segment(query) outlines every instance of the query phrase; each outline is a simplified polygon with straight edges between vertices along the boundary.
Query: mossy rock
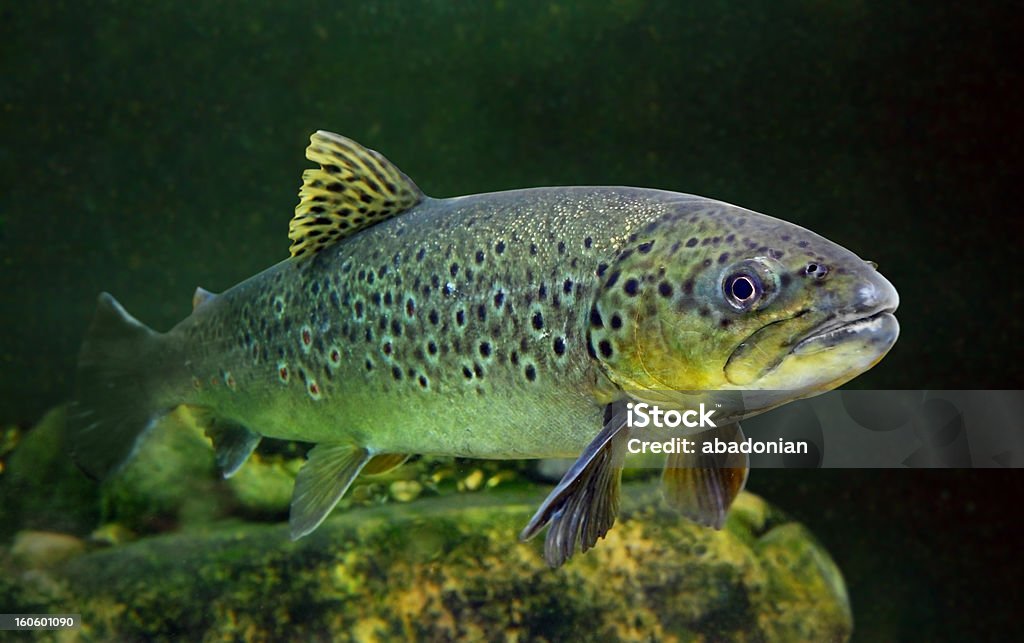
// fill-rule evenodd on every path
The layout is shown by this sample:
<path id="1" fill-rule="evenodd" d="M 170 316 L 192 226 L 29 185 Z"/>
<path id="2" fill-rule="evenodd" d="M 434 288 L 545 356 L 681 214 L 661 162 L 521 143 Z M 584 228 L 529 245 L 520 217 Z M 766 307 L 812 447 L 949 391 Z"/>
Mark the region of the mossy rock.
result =
<path id="1" fill-rule="evenodd" d="M 46 573 L 11 567 L 0 585 L 0 601 L 14 611 L 67 611 L 71 605 L 83 618 L 82 636 L 95 639 L 279 639 L 388 640 L 399 637 L 434 640 L 527 639 L 549 640 L 838 641 L 849 639 L 852 623 L 843 582 L 830 558 L 800 525 L 793 524 L 754 495 L 742 494 L 723 531 L 711 531 L 657 509 L 652 486 L 627 484 L 622 519 L 594 549 L 551 571 L 542 560 L 542 541 L 520 544 L 515 536 L 542 499 L 541 491 L 497 490 L 336 512 L 311 536 L 292 543 L 285 525 L 222 523 L 92 551 Z"/>
<path id="2" fill-rule="evenodd" d="M 76 467 L 69 456 L 70 448 L 65 430 L 65 409 L 60 407 L 50 412 L 33 428 L 25 432 L 9 457 L 0 480 L 0 539 L 8 540 L 19 530 L 32 529 L 81 535 L 89 532 L 99 521 L 99 488 Z"/>

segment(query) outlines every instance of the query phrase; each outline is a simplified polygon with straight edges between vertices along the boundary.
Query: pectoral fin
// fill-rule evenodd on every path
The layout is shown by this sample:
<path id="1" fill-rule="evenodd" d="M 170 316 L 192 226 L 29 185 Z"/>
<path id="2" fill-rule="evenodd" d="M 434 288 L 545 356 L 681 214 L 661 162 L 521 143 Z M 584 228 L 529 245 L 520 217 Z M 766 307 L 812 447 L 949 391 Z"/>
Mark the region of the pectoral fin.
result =
<path id="1" fill-rule="evenodd" d="M 749 468 L 749 457 L 745 454 L 704 454 L 699 441 L 693 454 L 676 453 L 668 456 L 663 473 L 663 491 L 667 503 L 682 514 L 698 523 L 719 529 L 723 526 L 730 506 L 745 484 Z M 744 436 L 738 423 L 732 423 L 701 434 L 700 439 L 711 442 L 717 437 L 719 441 L 743 442 Z"/>
<path id="2" fill-rule="evenodd" d="M 551 567 L 558 567 L 574 554 L 578 546 L 584 553 L 608 532 L 617 517 L 619 506 L 620 478 L 628 432 L 625 428 L 627 417 L 625 403 L 616 402 L 606 407 L 604 428 L 589 445 L 545 500 L 520 535 L 520 540 L 526 541 L 536 535 L 546 525 L 550 524 L 545 540 L 545 559 Z"/>
<path id="3" fill-rule="evenodd" d="M 353 445 L 319 444 L 309 452 L 307 461 L 297 474 L 290 512 L 290 526 L 291 538 L 295 540 L 310 533 L 320 525 L 341 498 L 364 467 L 371 459 L 371 455 L 365 448 Z"/>

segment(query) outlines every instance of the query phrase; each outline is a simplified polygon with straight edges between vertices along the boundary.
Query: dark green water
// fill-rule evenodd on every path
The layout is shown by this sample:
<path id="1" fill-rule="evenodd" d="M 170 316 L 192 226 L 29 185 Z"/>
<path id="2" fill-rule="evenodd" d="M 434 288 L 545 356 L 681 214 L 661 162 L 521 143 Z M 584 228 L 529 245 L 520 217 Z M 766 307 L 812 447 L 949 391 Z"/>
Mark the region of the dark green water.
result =
<path id="1" fill-rule="evenodd" d="M 619 184 L 655 187 L 714 197 L 799 223 L 879 263 L 901 294 L 901 338 L 889 357 L 851 385 L 864 388 L 1020 388 L 1024 378 L 1017 185 L 1022 146 L 1018 115 L 1022 70 L 1013 46 L 1021 11 L 1009 3 L 899 5 L 835 1 L 701 4 L 632 0 L 598 8 L 563 2 L 493 2 L 461 7 L 449 2 L 293 3 L 255 2 L 232 7 L 175 3 L 29 2 L 0 9 L 0 285 L 3 332 L 0 336 L 0 422 L 29 425 L 68 396 L 76 352 L 99 290 L 110 291 L 139 319 L 162 331 L 187 314 L 196 284 L 216 292 L 287 256 L 287 231 L 310 132 L 322 128 L 342 133 L 385 153 L 430 195 L 445 196 L 537 185 Z M 1008 623 L 1009 590 L 1019 577 L 1020 561 L 1009 541 L 1020 522 L 1014 513 L 1022 486 L 1018 472 L 759 471 L 749 486 L 812 527 L 847 576 L 859 637 L 896 633 L 904 639 L 988 638 Z"/>

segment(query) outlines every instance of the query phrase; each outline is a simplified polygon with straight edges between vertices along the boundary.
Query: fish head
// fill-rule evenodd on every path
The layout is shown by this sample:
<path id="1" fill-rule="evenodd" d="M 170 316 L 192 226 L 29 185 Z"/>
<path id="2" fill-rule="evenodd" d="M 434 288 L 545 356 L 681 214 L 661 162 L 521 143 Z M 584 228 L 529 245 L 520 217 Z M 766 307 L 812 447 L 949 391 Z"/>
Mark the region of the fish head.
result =
<path id="1" fill-rule="evenodd" d="M 899 294 L 873 263 L 836 244 L 799 226 L 722 203 L 708 213 L 656 228 L 649 239 L 636 238 L 639 245 L 621 252 L 609 279 L 603 282 L 596 306 L 602 327 L 591 329 L 593 350 L 611 380 L 634 397 L 664 403 L 675 395 L 692 400 L 693 392 L 758 391 L 746 399 L 743 417 L 833 389 L 874 366 L 893 346 L 900 330 L 894 314 Z"/>

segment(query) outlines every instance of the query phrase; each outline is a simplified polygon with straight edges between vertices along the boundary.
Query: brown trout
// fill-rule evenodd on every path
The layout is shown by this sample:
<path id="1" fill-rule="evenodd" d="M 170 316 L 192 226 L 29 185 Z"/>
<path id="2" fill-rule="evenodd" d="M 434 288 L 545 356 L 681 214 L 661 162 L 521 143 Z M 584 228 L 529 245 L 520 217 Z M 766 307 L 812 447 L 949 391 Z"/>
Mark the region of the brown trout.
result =
<path id="1" fill-rule="evenodd" d="M 226 477 L 238 470 L 264 436 L 315 443 L 296 479 L 290 521 L 293 539 L 318 527 L 360 473 L 380 473 L 417 454 L 503 459 L 579 457 L 521 534 L 524 540 L 548 526 L 544 556 L 552 566 L 591 546 L 609 530 L 616 517 L 629 402 L 644 401 L 683 408 L 700 401 L 719 402 L 718 434 L 729 440 L 742 439 L 738 421 L 786 402 L 831 390 L 876 364 L 897 340 L 897 292 L 869 261 L 801 227 L 719 201 L 674 192 L 623 187 L 553 187 L 439 199 L 426 197 L 411 180 L 381 155 L 335 133 L 316 132 L 306 154 L 320 168 L 306 170 L 290 229 L 291 257 L 218 295 L 196 289 L 192 314 L 166 333 L 156 333 L 129 315 L 108 293 L 100 294 L 96 315 L 82 348 L 71 418 L 74 458 L 87 473 L 100 478 L 117 472 L 155 421 L 182 403 L 198 412 Z M 727 461 L 700 456 L 672 455 L 663 474 L 665 497 L 678 510 L 703 524 L 719 527 L 747 475 L 747 459 Z M 721 406 L 726 395 L 744 393 L 743 405 Z"/>

